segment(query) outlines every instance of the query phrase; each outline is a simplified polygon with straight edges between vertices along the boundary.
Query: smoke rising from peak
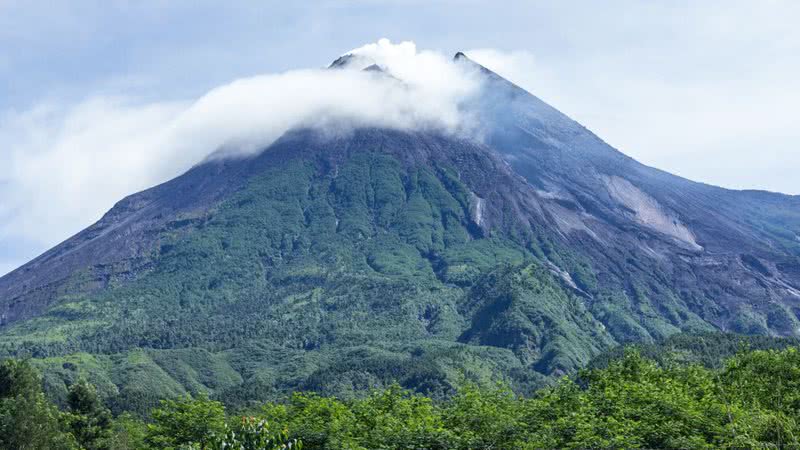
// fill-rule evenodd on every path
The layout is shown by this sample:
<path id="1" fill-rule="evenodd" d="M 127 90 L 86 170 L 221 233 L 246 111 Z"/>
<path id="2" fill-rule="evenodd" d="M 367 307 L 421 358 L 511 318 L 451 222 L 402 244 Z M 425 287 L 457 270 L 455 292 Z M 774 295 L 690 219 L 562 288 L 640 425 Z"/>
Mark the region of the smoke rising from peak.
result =
<path id="1" fill-rule="evenodd" d="M 218 87 L 195 100 L 143 102 L 124 97 L 93 96 L 75 105 L 42 105 L 31 110 L 0 115 L 0 226 L 0 241 L 18 239 L 39 243 L 42 249 L 51 246 L 93 222 L 122 197 L 175 177 L 223 147 L 226 154 L 245 155 L 260 151 L 292 127 L 319 127 L 340 130 L 344 126 L 369 126 L 402 129 L 432 128 L 447 132 L 467 128 L 470 119 L 459 110 L 459 103 L 477 89 L 480 82 L 440 52 L 418 51 L 413 41 L 394 44 L 386 39 L 349 51 L 354 56 L 344 69 L 307 69 L 242 78 Z M 381 71 L 361 70 L 372 63 L 382 67 Z"/>

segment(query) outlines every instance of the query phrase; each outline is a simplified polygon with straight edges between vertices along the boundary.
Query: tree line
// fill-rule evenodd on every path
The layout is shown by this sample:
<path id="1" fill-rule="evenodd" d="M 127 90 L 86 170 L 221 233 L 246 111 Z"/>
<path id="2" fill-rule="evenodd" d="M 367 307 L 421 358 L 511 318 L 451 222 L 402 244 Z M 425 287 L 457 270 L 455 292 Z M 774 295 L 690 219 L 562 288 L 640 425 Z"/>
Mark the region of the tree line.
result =
<path id="1" fill-rule="evenodd" d="M 248 410 L 228 411 L 222 403 L 203 394 L 163 400 L 146 418 L 126 413 L 113 417 L 89 383 L 81 379 L 71 386 L 65 408 L 59 409 L 44 396 L 40 376 L 27 361 L 7 360 L 0 365 L 0 448 L 5 449 L 136 450 L 173 449 L 403 449 L 680 448 L 800 448 L 800 352 L 795 347 L 781 350 L 740 351 L 717 368 L 651 359 L 632 349 L 600 367 L 583 370 L 527 397 L 516 395 L 506 385 L 480 386 L 465 383 L 451 398 L 434 400 L 394 385 L 350 400 L 310 393 L 296 393 L 282 402 L 270 402 Z"/>

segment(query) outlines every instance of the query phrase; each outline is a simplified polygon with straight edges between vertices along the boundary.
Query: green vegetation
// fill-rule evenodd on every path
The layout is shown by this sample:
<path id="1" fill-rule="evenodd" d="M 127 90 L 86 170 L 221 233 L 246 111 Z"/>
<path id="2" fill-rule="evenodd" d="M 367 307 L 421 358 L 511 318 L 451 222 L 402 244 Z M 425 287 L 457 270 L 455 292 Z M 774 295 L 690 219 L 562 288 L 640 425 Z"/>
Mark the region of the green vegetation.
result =
<path id="1" fill-rule="evenodd" d="M 31 358 L 44 377 L 47 395 L 64 407 L 70 385 L 81 377 L 91 382 L 116 415 L 127 409 L 144 415 L 163 398 L 204 393 L 236 406 L 279 398 L 297 390 L 311 390 L 343 397 L 357 396 L 364 389 L 388 387 L 394 380 L 409 389 L 435 397 L 448 396 L 464 378 L 484 386 L 503 379 L 520 392 L 531 392 L 547 383 L 547 375 L 570 373 L 617 342 L 589 312 L 585 301 L 550 272 L 545 257 L 575 271 L 575 278 L 592 286 L 588 267 L 541 235 L 508 239 L 505 233 L 485 234 L 471 217 L 471 193 L 455 172 L 445 167 L 411 168 L 378 151 L 353 154 L 335 170 L 320 175 L 320 168 L 309 160 L 294 160 L 251 179 L 249 185 L 206 215 L 177 219 L 161 233 L 146 270 L 129 279 L 107 279 L 107 288 L 97 292 L 65 295 L 43 316 L 9 326 L 0 332 L 0 357 Z M 76 274 L 73 286 L 91 285 L 89 273 Z M 495 311 L 498 316 L 487 320 L 485 313 Z"/>
<path id="2" fill-rule="evenodd" d="M 800 444 L 800 352 L 795 346 L 780 350 L 741 350 L 712 369 L 697 363 L 667 362 L 668 349 L 660 353 L 663 363 L 647 358 L 634 348 L 604 359 L 604 367 L 581 370 L 576 376 L 564 379 L 529 396 L 516 395 L 503 383 L 483 387 L 467 382 L 446 398 L 433 399 L 392 384 L 384 389 L 375 389 L 358 398 L 345 399 L 310 393 L 296 393 L 288 398 L 230 411 L 204 394 L 163 399 L 144 419 L 125 413 L 112 418 L 91 385 L 80 379 L 70 387 L 67 406 L 61 410 L 44 399 L 38 374 L 28 361 L 5 360 L 0 368 L 0 448 L 51 449 L 289 449 L 529 449 L 558 448 L 797 448 Z M 694 339 L 697 348 L 708 348 L 733 339 L 726 337 L 706 345 L 706 339 Z"/>
<path id="3" fill-rule="evenodd" d="M 651 359 L 663 366 L 678 364 L 696 364 L 711 369 L 720 369 L 728 359 L 743 351 L 766 350 L 782 350 L 787 348 L 800 346 L 800 339 L 796 338 L 752 335 L 742 335 L 726 333 L 701 333 L 699 334 L 677 334 L 658 342 L 631 344 L 625 347 L 616 347 L 597 356 L 589 363 L 589 368 L 603 368 L 612 362 L 621 358 L 626 350 L 633 349 L 646 358 Z"/>
<path id="4" fill-rule="evenodd" d="M 248 179 L 248 184 L 206 213 L 184 214 L 157 231 L 154 246 L 137 261 L 106 269 L 99 279 L 93 267 L 75 274 L 45 314 L 0 329 L 0 357 L 27 358 L 42 374 L 46 396 L 61 408 L 68 408 L 71 387 L 81 379 L 94 385 L 97 397 L 115 416 L 127 411 L 145 417 L 166 398 L 207 395 L 231 408 L 244 408 L 284 398 L 295 391 L 312 391 L 344 399 L 360 398 L 369 389 L 385 389 L 396 382 L 403 388 L 438 400 L 449 397 L 466 381 L 483 388 L 503 381 L 516 393 L 527 395 L 578 369 L 621 343 L 658 341 L 680 332 L 700 332 L 714 329 L 706 320 L 719 313 L 713 287 L 676 293 L 674 279 L 656 263 L 632 254 L 614 256 L 626 264 L 600 270 L 590 265 L 612 260 L 604 256 L 591 259 L 571 251 L 549 230 L 515 225 L 513 211 L 507 211 L 492 230 L 475 223 L 475 194 L 461 181 L 458 170 L 435 163 L 412 166 L 376 148 L 356 152 L 336 162 L 304 158 L 289 159 Z M 795 329 L 794 313 L 776 307 L 767 317 L 741 315 L 739 328 L 748 332 L 767 332 L 767 322 Z M 623 284 L 613 278 L 613 273 L 631 274 Z"/>
<path id="5" fill-rule="evenodd" d="M 100 401 L 93 386 L 81 379 L 71 386 L 68 397 L 67 419 L 69 424 L 69 430 L 80 446 L 89 450 L 97 450 L 105 447 L 104 443 L 110 439 L 111 413 Z"/>
<path id="6" fill-rule="evenodd" d="M 41 390 L 38 376 L 34 369 L 26 363 L 7 360 L 0 367 L 0 448 L 9 449 L 31 448 L 36 449 L 70 449 L 77 445 L 73 436 L 66 429 L 66 420 L 54 405 L 48 402 Z"/>
<path id="7" fill-rule="evenodd" d="M 98 401 L 94 387 L 82 380 L 71 386 L 67 407 L 61 411 L 45 399 L 41 386 L 43 381 L 28 361 L 4 360 L 0 366 L 0 449 L 49 450 L 55 449 L 74 450 L 144 450 L 159 449 L 214 450 L 230 449 L 239 450 L 279 450 L 301 447 L 298 441 L 289 437 L 286 430 L 276 431 L 263 420 L 244 418 L 240 420 L 232 418 L 228 421 L 222 404 L 203 396 L 162 400 L 160 406 L 154 409 L 148 422 L 125 413 L 113 419 L 108 409 Z"/>

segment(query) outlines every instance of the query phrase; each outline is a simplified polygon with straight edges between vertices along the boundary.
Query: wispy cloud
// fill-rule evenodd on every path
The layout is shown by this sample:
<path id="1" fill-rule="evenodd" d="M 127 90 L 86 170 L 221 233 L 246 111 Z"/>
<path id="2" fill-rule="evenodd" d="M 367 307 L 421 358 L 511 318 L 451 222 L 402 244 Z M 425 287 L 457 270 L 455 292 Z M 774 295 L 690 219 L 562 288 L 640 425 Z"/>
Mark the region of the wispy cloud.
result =
<path id="1" fill-rule="evenodd" d="M 93 221 L 119 197 L 179 173 L 199 153 L 142 152 L 141 158 L 155 160 L 152 169 L 126 172 L 86 163 L 61 183 L 80 185 L 74 196 L 36 187 L 35 180 L 20 184 L 21 168 L 9 168 L 10 160 L 23 161 L 21 141 L 43 154 L 54 153 L 59 128 L 82 109 L 94 110 L 95 115 L 122 120 L 149 106 L 173 111 L 151 119 L 158 129 L 173 123 L 210 88 L 245 74 L 271 73 L 279 75 L 291 67 L 320 67 L 335 53 L 382 35 L 417 39 L 427 48 L 446 49 L 445 57 L 459 50 L 488 47 L 481 54 L 467 53 L 571 116 L 626 153 L 646 163 L 698 180 L 734 188 L 762 188 L 800 194 L 797 170 L 800 165 L 795 105 L 800 102 L 800 59 L 794 57 L 800 50 L 800 2 L 789 0 L 748 1 L 742 0 L 714 0 L 695 2 L 613 0 L 601 3 L 582 0 L 539 2 L 513 0 L 424 2 L 416 0 L 319 1 L 312 9 L 299 2 L 236 2 L 232 5 L 184 0 L 127 2 L 54 1 L 44 8 L 34 2 L 0 0 L 0 149 L 0 225 L 0 241 L 16 239 L 13 235 L 38 235 L 30 245 L 29 256 Z M 144 130 L 100 145 L 110 155 L 125 142 L 153 139 Z M 39 212 L 13 223 L 9 211 L 38 208 Z M 25 187 L 28 197 L 8 197 L 9 183 Z M 29 170 L 56 180 L 65 177 L 54 171 Z M 119 176 L 96 175 L 95 166 Z M 81 181 L 80 172 L 91 172 L 90 182 Z M 491 48 L 529 50 L 499 52 Z"/>
<path id="2" fill-rule="evenodd" d="M 172 178 L 222 147 L 239 154 L 261 150 L 290 128 L 298 126 L 334 126 L 339 129 L 347 124 L 399 128 L 432 127 L 452 131 L 464 123 L 457 102 L 477 88 L 477 81 L 453 64 L 448 56 L 431 51 L 418 51 L 412 42 L 393 44 L 386 39 L 351 51 L 370 64 L 379 64 L 386 72 L 362 71 L 360 66 L 342 70 L 308 69 L 243 78 L 213 89 L 198 99 L 183 101 L 143 101 L 128 97 L 95 96 L 73 105 L 40 105 L 28 111 L 6 113 L 0 120 L 0 147 L 5 149 L 0 158 L 0 240 L 23 239 L 50 246 L 78 231 L 98 218 L 122 197 Z"/>

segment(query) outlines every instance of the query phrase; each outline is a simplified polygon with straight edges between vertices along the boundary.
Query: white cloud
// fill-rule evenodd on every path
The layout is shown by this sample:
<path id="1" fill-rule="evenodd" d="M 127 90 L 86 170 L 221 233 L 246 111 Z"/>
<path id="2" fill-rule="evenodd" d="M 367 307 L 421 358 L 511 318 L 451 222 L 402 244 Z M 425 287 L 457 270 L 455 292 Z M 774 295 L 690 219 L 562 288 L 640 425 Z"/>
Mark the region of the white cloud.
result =
<path id="1" fill-rule="evenodd" d="M 169 150 L 160 151 L 167 137 L 165 126 L 184 106 L 178 103 L 131 104 L 120 99 L 96 98 L 71 107 L 43 106 L 21 113 L 8 113 L 0 121 L 0 145 L 3 149 L 0 177 L 0 219 L 0 237 L 16 236 L 35 241 L 53 243 L 79 230 L 102 212 L 97 208 L 109 206 L 133 189 L 148 186 L 166 174 L 161 159 L 169 156 Z"/>
<path id="2" fill-rule="evenodd" d="M 514 2 L 456 10 L 436 4 L 429 23 L 449 22 L 447 32 L 402 25 L 416 21 L 387 20 L 384 11 L 364 17 L 338 5 L 324 13 L 343 15 L 318 31 L 306 22 L 290 23 L 283 40 L 264 33 L 263 18 L 251 12 L 243 13 L 244 23 L 231 19 L 223 48 L 217 35 L 208 39 L 177 28 L 175 36 L 190 36 L 187 42 L 176 41 L 159 55 L 160 65 L 148 66 L 154 57 L 151 42 L 118 38 L 121 45 L 137 44 L 119 51 L 87 30 L 79 42 L 101 45 L 102 51 L 78 52 L 56 46 L 47 63 L 62 53 L 79 59 L 53 64 L 54 77 L 37 79 L 34 75 L 48 73 L 44 67 L 25 65 L 27 51 L 7 60 L 8 85 L 17 88 L 30 77 L 37 93 L 68 78 L 74 64 L 92 76 L 73 86 L 77 91 L 91 85 L 95 95 L 79 103 L 50 103 L 27 110 L 0 112 L 0 244 L 18 239 L 32 240 L 30 255 L 51 246 L 94 221 L 118 199 L 179 174 L 220 145 L 235 144 L 251 150 L 270 141 L 293 123 L 333 121 L 332 110 L 341 113 L 335 118 L 401 127 L 428 125 L 450 128 L 464 125 L 454 101 L 475 87 L 471 79 L 450 73 L 449 54 L 420 50 L 411 42 L 397 44 L 381 41 L 353 50 L 384 67 L 406 85 L 364 73 L 303 70 L 240 79 L 185 101 L 157 101 L 109 96 L 108 73 L 90 63 L 116 59 L 113 75 L 129 74 L 134 66 L 148 79 L 165 80 L 163 92 L 196 92 L 173 81 L 194 70 L 185 83 L 207 86 L 234 73 L 266 70 L 255 67 L 287 67 L 301 60 L 304 64 L 340 45 L 350 45 L 375 32 L 419 36 L 434 46 L 462 51 L 461 45 L 518 46 L 522 43 L 536 52 L 478 49 L 466 53 L 581 122 L 611 144 L 643 162 L 697 180 L 735 188 L 762 188 L 800 194 L 795 170 L 800 164 L 795 106 L 800 100 L 796 52 L 800 45 L 797 3 L 773 1 L 756 9 L 745 1 L 676 6 L 668 2 L 591 7 L 577 3 L 531 5 Z M 45 23 L 51 33 L 53 20 L 22 21 L 6 13 L 13 22 L 26 23 L 0 35 L 42 39 L 51 46 L 50 33 L 31 33 L 32 25 Z M 71 36 L 88 27 L 84 21 L 60 13 L 56 36 Z M 488 34 L 475 37 L 474 28 L 489 23 L 500 24 Z M 159 33 L 141 33 L 142 20 L 131 25 L 131 37 Z M 300 28 L 310 33 L 305 41 L 291 40 Z M 334 30 L 344 31 L 328 42 L 316 42 Z M 109 26 L 115 21 L 104 18 L 93 23 Z M 114 29 L 102 28 L 103 36 L 113 35 Z M 263 58 L 276 65 L 251 63 Z"/>
<path id="3" fill-rule="evenodd" d="M 441 54 L 426 51 L 418 52 L 412 42 L 396 44 L 383 40 L 353 51 L 379 64 L 391 75 L 354 69 L 336 70 L 299 70 L 240 79 L 214 89 L 195 101 L 143 102 L 128 98 L 94 97 L 72 106 L 44 105 L 22 112 L 9 112 L 0 118 L 0 184 L 0 240 L 23 239 L 40 243 L 43 248 L 53 245 L 96 220 L 117 201 L 123 197 L 174 177 L 220 148 L 233 149 L 239 153 L 253 152 L 263 148 L 293 126 L 327 126 L 335 123 L 337 130 L 345 123 L 406 129 L 423 126 L 451 130 L 464 125 L 457 102 L 477 87 L 477 82 Z"/>

